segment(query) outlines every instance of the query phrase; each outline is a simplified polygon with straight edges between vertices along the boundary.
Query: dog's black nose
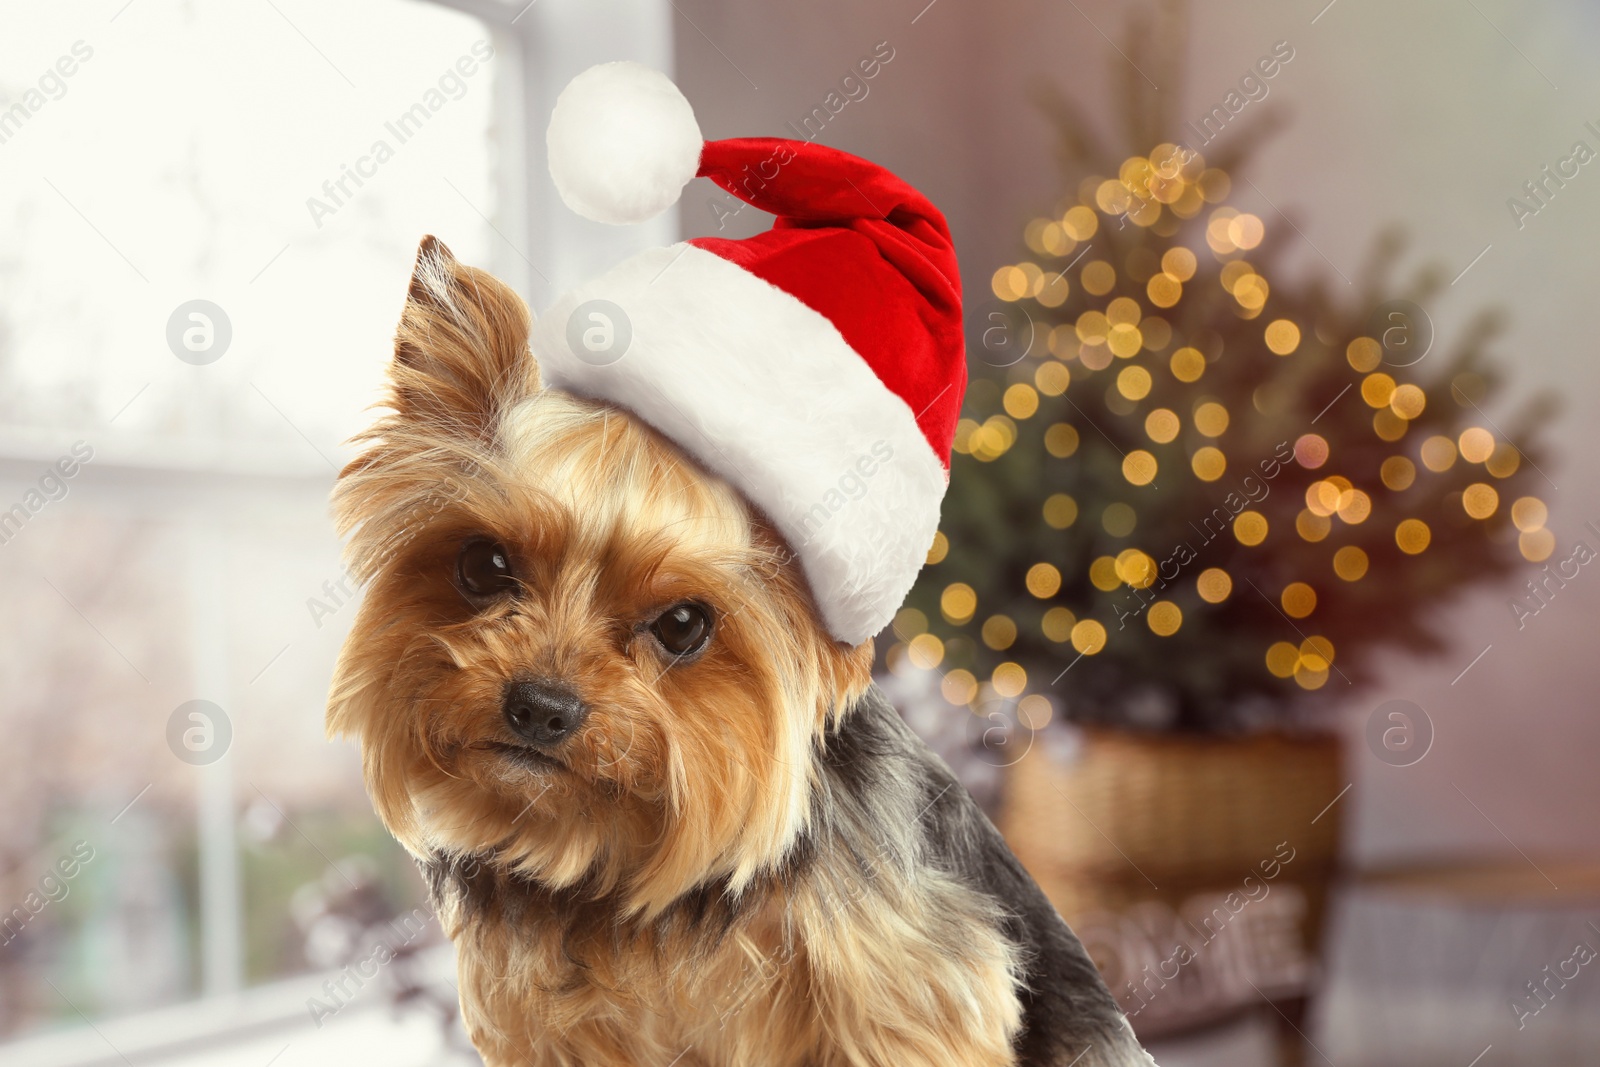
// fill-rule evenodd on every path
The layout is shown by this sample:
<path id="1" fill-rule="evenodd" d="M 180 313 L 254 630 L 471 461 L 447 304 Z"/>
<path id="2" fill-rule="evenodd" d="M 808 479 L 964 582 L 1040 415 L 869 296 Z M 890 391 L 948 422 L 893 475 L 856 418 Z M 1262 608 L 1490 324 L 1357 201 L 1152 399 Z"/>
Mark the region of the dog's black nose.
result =
<path id="1" fill-rule="evenodd" d="M 574 734 L 587 716 L 588 707 L 570 688 L 553 682 L 536 680 L 510 683 L 506 688 L 503 700 L 503 713 L 507 723 L 517 736 L 537 746 L 555 746 Z"/>

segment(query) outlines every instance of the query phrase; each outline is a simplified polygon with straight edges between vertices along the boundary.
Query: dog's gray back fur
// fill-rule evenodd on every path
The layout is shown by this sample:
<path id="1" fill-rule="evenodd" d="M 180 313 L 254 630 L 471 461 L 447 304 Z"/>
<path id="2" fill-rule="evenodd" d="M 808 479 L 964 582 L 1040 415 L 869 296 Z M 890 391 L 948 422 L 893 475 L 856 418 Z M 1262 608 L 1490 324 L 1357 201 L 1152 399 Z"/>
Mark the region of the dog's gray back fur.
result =
<path id="1" fill-rule="evenodd" d="M 1120 1067 L 1153 1063 L 1141 1049 L 1083 946 L 948 767 L 910 729 L 875 686 L 866 693 L 827 740 L 812 832 L 816 849 L 846 848 L 864 873 L 883 862 L 931 865 L 995 902 L 1001 935 L 1020 948 L 1025 963 L 1022 996 L 1025 1026 L 1016 1043 L 1019 1067 Z"/>

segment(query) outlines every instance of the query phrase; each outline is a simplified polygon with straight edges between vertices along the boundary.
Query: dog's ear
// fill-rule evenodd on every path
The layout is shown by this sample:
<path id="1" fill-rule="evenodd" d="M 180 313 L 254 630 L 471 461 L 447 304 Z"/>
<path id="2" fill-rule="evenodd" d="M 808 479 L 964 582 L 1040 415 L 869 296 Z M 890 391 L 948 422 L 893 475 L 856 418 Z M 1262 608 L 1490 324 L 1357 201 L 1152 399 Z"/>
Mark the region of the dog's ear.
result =
<path id="1" fill-rule="evenodd" d="M 538 368 L 529 348 L 530 313 L 516 292 L 483 271 L 459 263 L 445 245 L 430 234 L 421 241 L 395 343 L 395 354 L 391 372 L 392 404 L 401 418 L 421 424 L 421 428 L 468 437 L 487 443 L 492 440 L 500 412 L 539 388 Z"/>

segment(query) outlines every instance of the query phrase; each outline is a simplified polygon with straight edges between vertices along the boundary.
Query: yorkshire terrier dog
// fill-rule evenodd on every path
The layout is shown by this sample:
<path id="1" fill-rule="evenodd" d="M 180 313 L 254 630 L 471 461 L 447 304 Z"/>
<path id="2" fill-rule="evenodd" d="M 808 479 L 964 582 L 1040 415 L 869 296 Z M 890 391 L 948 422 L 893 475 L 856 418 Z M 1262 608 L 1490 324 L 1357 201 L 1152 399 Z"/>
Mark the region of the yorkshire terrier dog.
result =
<path id="1" fill-rule="evenodd" d="M 490 1066 L 608 1067 L 1114 1065 L 1146 1062 L 1085 951 L 945 765 L 914 736 L 871 683 L 872 643 L 846 648 L 825 632 L 785 541 L 728 486 L 628 414 L 541 386 L 524 303 L 490 275 L 460 264 L 432 238 L 423 242 L 399 331 L 387 414 L 365 436 L 368 449 L 340 478 L 335 507 L 366 595 L 342 655 L 330 700 L 329 730 L 360 737 L 369 789 L 383 822 L 422 864 L 444 927 L 458 945 L 462 1008 L 472 1039 Z"/>
<path id="2" fill-rule="evenodd" d="M 658 382 L 624 403 L 605 400 L 596 374 L 633 382 L 649 371 L 653 299 L 673 323 L 698 291 L 727 283 L 726 264 L 692 244 L 647 259 L 629 306 L 638 350 L 616 362 L 562 349 L 564 316 L 539 334 L 519 296 L 428 237 L 421 244 L 397 336 L 387 408 L 336 485 L 335 509 L 353 572 L 368 589 L 338 664 L 327 715 L 330 733 L 359 737 L 368 788 L 379 816 L 421 865 L 442 924 L 457 946 L 463 1020 L 488 1065 L 544 1067 L 1105 1067 L 1149 1063 L 1080 943 L 946 766 L 913 735 L 872 682 L 873 640 L 922 560 L 888 585 L 834 579 L 817 547 L 853 519 L 828 503 L 816 528 L 752 482 L 716 472 L 718 446 L 697 448 L 669 430 L 654 393 L 675 410 L 694 403 Z M 876 545 L 902 525 L 924 555 L 933 530 L 901 499 L 871 532 Z M 905 466 L 924 438 L 869 426 L 898 443 L 876 451 Z M 692 322 L 707 362 L 726 322 Z M 782 462 L 794 470 L 827 465 L 826 443 Z M 816 324 L 802 317 L 794 331 L 755 331 L 778 349 Z M 770 284 L 745 293 L 799 315 Z M 848 610 L 858 593 L 879 606 L 869 617 Z M 704 417 L 746 417 L 718 399 Z M 911 407 L 887 410 L 916 436 Z M 863 161 L 795 152 L 834 167 Z M 754 469 L 754 449 L 723 469 Z M 964 382 L 958 334 L 949 363 Z M 818 332 L 824 346 L 853 336 Z M 779 407 L 807 406 L 786 392 Z"/>

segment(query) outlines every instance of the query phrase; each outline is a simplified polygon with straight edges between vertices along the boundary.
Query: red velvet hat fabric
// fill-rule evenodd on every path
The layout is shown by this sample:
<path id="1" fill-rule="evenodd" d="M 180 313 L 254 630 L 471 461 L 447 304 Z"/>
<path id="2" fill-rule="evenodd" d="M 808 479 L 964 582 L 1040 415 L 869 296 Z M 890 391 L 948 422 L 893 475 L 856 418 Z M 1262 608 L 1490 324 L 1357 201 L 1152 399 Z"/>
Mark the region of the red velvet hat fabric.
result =
<path id="1" fill-rule="evenodd" d="M 791 295 L 829 320 L 885 386 L 909 405 L 924 436 L 946 470 L 967 378 L 961 319 L 960 277 L 948 227 L 942 214 L 920 193 L 879 165 L 816 143 L 773 138 L 745 138 L 705 142 L 698 171 L 737 198 L 777 217 L 773 229 L 745 239 L 699 238 L 689 242 L 734 264 Z"/>

